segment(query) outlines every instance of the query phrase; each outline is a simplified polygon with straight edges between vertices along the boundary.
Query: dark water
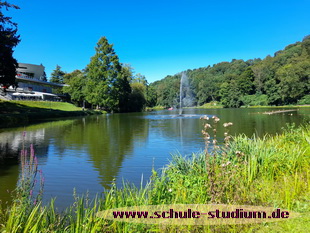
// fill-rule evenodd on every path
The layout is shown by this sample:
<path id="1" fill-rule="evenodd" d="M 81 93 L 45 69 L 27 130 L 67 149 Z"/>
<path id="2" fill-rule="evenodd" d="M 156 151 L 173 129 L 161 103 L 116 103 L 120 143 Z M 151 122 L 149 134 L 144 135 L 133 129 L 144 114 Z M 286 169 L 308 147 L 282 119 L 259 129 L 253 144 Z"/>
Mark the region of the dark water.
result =
<path id="1" fill-rule="evenodd" d="M 88 190 L 91 197 L 110 187 L 114 178 L 118 186 L 121 186 L 123 180 L 139 185 L 142 179 L 147 182 L 152 168 L 159 169 L 169 162 L 172 153 L 180 153 L 184 155 L 189 155 L 193 152 L 198 152 L 204 150 L 204 142 L 201 135 L 202 121 L 198 119 L 203 115 L 217 115 L 220 119 L 220 125 L 226 122 L 234 122 L 230 131 L 232 135 L 243 133 L 249 136 L 254 134 L 261 136 L 267 133 L 271 134 L 280 133 L 287 123 L 297 125 L 310 121 L 310 108 L 305 108 L 295 112 L 270 115 L 259 114 L 258 112 L 271 111 L 271 109 L 185 109 L 184 116 L 180 117 L 177 111 L 159 111 L 147 113 L 116 114 L 57 121 L 13 129 L 4 129 L 0 131 L 0 157 L 6 157 L 0 160 L 0 199 L 6 201 L 10 199 L 8 191 L 14 189 L 18 180 L 19 172 L 19 163 L 17 157 L 22 147 L 23 139 L 22 132 L 26 131 L 24 142 L 27 148 L 33 143 L 38 160 L 39 167 L 43 172 L 45 178 L 44 199 L 47 200 L 51 197 L 57 197 L 56 206 L 65 206 L 73 201 L 73 188 L 78 194 L 85 194 Z M 222 137 L 224 131 L 219 129 L 218 136 Z"/>

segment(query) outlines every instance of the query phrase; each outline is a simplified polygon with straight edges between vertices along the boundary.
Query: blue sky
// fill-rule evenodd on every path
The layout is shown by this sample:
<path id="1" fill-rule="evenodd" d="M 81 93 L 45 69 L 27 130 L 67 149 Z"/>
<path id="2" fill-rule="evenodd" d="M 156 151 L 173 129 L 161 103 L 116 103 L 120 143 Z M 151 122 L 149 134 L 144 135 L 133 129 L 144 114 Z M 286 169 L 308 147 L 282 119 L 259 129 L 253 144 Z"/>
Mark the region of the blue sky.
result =
<path id="1" fill-rule="evenodd" d="M 130 64 L 136 72 L 145 75 L 148 81 L 152 82 L 188 69 L 193 69 L 235 59 L 242 59 L 263 58 L 297 41 L 301 41 L 303 37 L 310 34 L 310 0 L 259 0 L 222 1 L 210 0 L 136 0 L 120 1 L 92 0 L 85 1 L 61 0 L 46 1 L 38 0 L 10 0 L 9 2 L 20 6 L 21 10 L 11 10 L 5 14 L 13 17 L 13 21 L 18 23 L 22 42 L 16 47 L 14 55 L 19 63 L 44 64 L 48 78 L 56 65 L 60 65 L 64 71 L 71 72 L 76 69 L 84 69 L 95 52 L 94 48 L 101 36 L 106 36 L 110 43 L 114 44 L 114 48 L 122 63 Z"/>

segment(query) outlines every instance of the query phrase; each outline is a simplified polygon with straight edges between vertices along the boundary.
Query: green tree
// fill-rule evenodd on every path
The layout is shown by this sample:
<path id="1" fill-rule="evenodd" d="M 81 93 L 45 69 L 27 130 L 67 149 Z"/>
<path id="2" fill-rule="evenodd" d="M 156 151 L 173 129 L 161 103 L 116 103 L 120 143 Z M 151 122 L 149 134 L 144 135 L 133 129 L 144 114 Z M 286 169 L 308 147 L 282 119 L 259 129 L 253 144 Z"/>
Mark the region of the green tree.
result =
<path id="1" fill-rule="evenodd" d="M 45 72 L 44 71 L 43 76 L 40 77 L 40 80 L 43 81 L 47 82 L 47 77 Z"/>
<path id="2" fill-rule="evenodd" d="M 135 83 L 140 83 L 144 85 L 145 86 L 149 85 L 148 84 L 148 83 L 145 76 L 139 73 L 135 75 L 133 80 L 130 82 Z"/>
<path id="3" fill-rule="evenodd" d="M 131 89 L 132 91 L 130 97 L 131 111 L 138 112 L 142 111 L 145 107 L 146 103 L 146 87 L 143 83 L 135 82 L 131 84 Z"/>
<path id="4" fill-rule="evenodd" d="M 72 101 L 76 103 L 79 106 L 83 106 L 85 99 L 85 92 L 86 78 L 82 71 L 78 70 L 73 71 L 73 72 L 65 74 L 64 77 L 65 82 L 67 85 L 63 87 L 63 92 L 69 94 Z"/>
<path id="5" fill-rule="evenodd" d="M 130 94 L 129 81 L 125 71 L 120 64 L 119 59 L 114 50 L 113 45 L 109 44 L 106 37 L 101 37 L 97 44 L 95 48 L 96 53 L 92 58 L 86 69 L 87 80 L 86 87 L 86 100 L 90 103 L 97 106 L 101 106 L 110 111 L 124 111 L 128 100 L 127 96 Z"/>
<path id="6" fill-rule="evenodd" d="M 56 67 L 51 74 L 50 82 L 61 84 L 65 83 L 64 82 L 64 75 L 67 74 L 63 71 L 62 71 L 60 66 L 58 65 L 56 65 Z"/>
<path id="7" fill-rule="evenodd" d="M 0 84 L 6 86 L 15 85 L 16 69 L 18 65 L 17 61 L 13 56 L 13 48 L 17 46 L 20 41 L 20 37 L 17 33 L 17 24 L 11 21 L 11 17 L 4 16 L 3 11 L 4 9 L 8 10 L 10 8 L 19 9 L 19 7 L 15 5 L 9 3 L 5 1 L 0 1 Z"/>
<path id="8" fill-rule="evenodd" d="M 235 80 L 231 80 L 228 84 L 228 82 L 224 82 L 221 86 L 220 93 L 221 99 L 221 103 L 225 106 L 223 107 L 236 108 L 240 107 L 241 103 L 241 94 L 236 81 Z"/>
<path id="9" fill-rule="evenodd" d="M 198 103 L 199 105 L 203 105 L 203 104 L 208 102 L 217 100 L 219 95 L 219 91 L 220 89 L 218 80 L 212 77 L 208 77 L 202 80 L 201 80 L 198 86 L 198 94 L 197 92 Z"/>
<path id="10" fill-rule="evenodd" d="M 148 107 L 152 107 L 156 106 L 157 100 L 157 95 L 156 90 L 152 85 L 148 85 L 147 88 L 146 100 L 146 104 Z"/>
<path id="11" fill-rule="evenodd" d="M 288 64 L 280 68 L 276 73 L 277 77 L 280 81 L 279 86 L 279 93 L 284 104 L 296 103 L 300 98 L 309 93 L 310 89 L 309 90 L 310 84 L 310 61 L 305 61 L 295 64 Z"/>
<path id="12" fill-rule="evenodd" d="M 119 111 L 122 112 L 130 112 L 131 110 L 130 96 L 132 91 L 131 86 L 129 82 L 132 78 L 132 74 L 126 67 L 122 67 L 121 72 L 121 74 L 119 82 Z"/>
<path id="13" fill-rule="evenodd" d="M 255 90 L 253 82 L 255 78 L 254 73 L 250 67 L 248 67 L 241 75 L 237 77 L 237 83 L 238 87 L 242 94 L 243 95 L 249 95 L 254 94 Z"/>

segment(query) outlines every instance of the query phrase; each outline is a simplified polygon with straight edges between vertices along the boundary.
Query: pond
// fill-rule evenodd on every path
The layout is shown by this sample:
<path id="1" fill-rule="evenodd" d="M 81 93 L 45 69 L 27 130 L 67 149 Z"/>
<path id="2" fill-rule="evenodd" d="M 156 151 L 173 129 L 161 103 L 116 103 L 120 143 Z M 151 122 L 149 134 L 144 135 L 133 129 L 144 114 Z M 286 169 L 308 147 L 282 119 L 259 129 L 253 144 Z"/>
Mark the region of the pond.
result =
<path id="1" fill-rule="evenodd" d="M 24 143 L 26 148 L 33 144 L 38 158 L 39 169 L 42 169 L 45 180 L 44 193 L 44 201 L 52 197 L 57 197 L 55 205 L 61 208 L 73 202 L 73 189 L 79 194 L 84 194 L 88 191 L 90 197 L 109 188 L 115 179 L 117 186 L 121 186 L 123 181 L 127 181 L 136 185 L 144 184 L 150 177 L 152 168 L 159 169 L 168 163 L 171 158 L 171 154 L 179 153 L 185 156 L 204 150 L 204 141 L 201 134 L 202 122 L 199 118 L 204 115 L 220 117 L 220 123 L 217 135 L 221 141 L 224 133 L 222 125 L 226 122 L 233 122 L 229 134 L 234 135 L 242 133 L 250 137 L 254 134 L 262 136 L 267 133 L 272 135 L 281 132 L 283 127 L 289 124 L 299 125 L 310 121 L 310 108 L 303 108 L 298 111 L 270 115 L 260 114 L 265 111 L 280 110 L 256 108 L 257 109 L 185 109 L 183 117 L 178 116 L 178 111 L 170 111 L 166 110 L 143 113 L 113 114 L 61 120 L 11 129 L 0 129 L 0 157 L 6 156 L 0 163 L 0 200 L 5 202 L 11 198 L 8 190 L 13 190 L 17 183 L 20 169 L 17 157 Z"/>

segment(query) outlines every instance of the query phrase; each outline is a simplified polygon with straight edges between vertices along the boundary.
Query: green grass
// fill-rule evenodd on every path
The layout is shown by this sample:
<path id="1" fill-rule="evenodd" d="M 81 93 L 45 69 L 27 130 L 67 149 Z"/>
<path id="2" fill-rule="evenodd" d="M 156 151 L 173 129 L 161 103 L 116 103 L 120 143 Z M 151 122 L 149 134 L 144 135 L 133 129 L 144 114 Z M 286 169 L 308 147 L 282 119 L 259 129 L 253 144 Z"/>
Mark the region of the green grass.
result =
<path id="1" fill-rule="evenodd" d="M 48 206 L 43 206 L 40 202 L 36 203 L 19 201 L 22 196 L 27 199 L 28 188 L 24 188 L 26 195 L 15 196 L 14 204 L 8 209 L 0 209 L 0 232 L 309 232 L 310 227 L 310 130 L 309 125 L 297 129 L 290 127 L 282 133 L 273 137 L 267 136 L 260 138 L 255 137 L 249 138 L 243 135 L 236 136 L 233 141 L 229 143 L 229 147 L 205 154 L 204 152 L 186 157 L 179 155 L 172 156 L 171 162 L 160 171 L 154 171 L 149 183 L 144 187 L 136 187 L 127 183 L 121 188 L 117 188 L 114 184 L 111 189 L 92 201 L 85 197 L 75 197 L 75 202 L 62 213 L 56 213 L 53 199 Z M 302 214 L 298 218 L 272 223 L 244 225 L 212 226 L 168 226 L 150 225 L 116 222 L 96 217 L 97 211 L 128 206 L 172 204 L 206 204 L 215 203 L 261 206 L 268 206 L 290 210 Z"/>
<path id="2" fill-rule="evenodd" d="M 203 104 L 203 105 L 196 107 L 197 108 L 207 109 L 214 108 L 223 108 L 223 105 L 216 101 L 214 101 L 212 102 Z"/>
<path id="3" fill-rule="evenodd" d="M 241 106 L 244 108 L 310 108 L 310 105 L 285 105 L 283 106 Z"/>
<path id="4" fill-rule="evenodd" d="M 72 104 L 64 102 L 37 101 L 36 101 L 0 101 L 0 127 L 14 127 L 31 123 L 36 123 L 42 121 L 56 118 L 67 117 L 71 117 L 84 115 L 99 114 L 103 113 L 103 111 L 82 111 L 82 109 L 77 107 Z"/>
<path id="5" fill-rule="evenodd" d="M 79 111 L 83 109 L 77 107 L 72 104 L 64 102 L 60 102 L 42 101 L 0 101 L 0 114 L 17 113 L 24 113 L 24 111 L 30 112 L 34 112 L 43 111 L 47 109 L 66 111 Z"/>
<path id="6" fill-rule="evenodd" d="M 146 111 L 159 110 L 163 110 L 167 108 L 163 106 L 155 106 L 153 107 L 146 107 Z"/>

